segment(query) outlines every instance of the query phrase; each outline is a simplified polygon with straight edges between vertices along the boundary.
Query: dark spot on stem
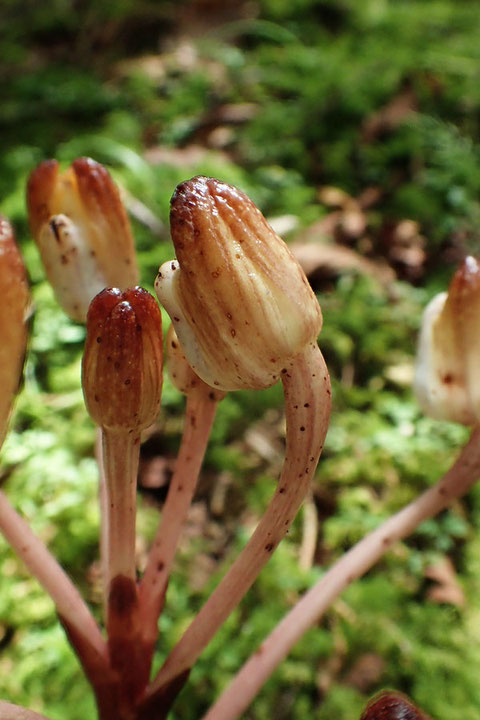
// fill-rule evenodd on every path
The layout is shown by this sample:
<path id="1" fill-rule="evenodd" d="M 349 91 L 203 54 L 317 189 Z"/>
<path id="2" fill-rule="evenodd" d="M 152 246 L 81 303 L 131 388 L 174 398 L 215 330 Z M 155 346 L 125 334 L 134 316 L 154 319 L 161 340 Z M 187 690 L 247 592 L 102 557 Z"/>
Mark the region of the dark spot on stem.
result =
<path id="1" fill-rule="evenodd" d="M 137 601 L 137 593 L 135 581 L 123 575 L 117 575 L 112 581 L 110 585 L 109 595 L 108 599 L 109 605 L 113 612 L 119 615 L 125 615 L 130 613 Z"/>

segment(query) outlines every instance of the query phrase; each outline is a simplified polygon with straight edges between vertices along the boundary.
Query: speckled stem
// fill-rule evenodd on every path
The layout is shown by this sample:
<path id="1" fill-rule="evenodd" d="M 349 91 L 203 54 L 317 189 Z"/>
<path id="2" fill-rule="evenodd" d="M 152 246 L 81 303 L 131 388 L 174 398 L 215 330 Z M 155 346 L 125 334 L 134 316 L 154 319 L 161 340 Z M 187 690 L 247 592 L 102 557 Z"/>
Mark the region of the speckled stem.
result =
<path id="1" fill-rule="evenodd" d="M 276 491 L 256 530 L 246 546 L 171 653 L 146 693 L 146 703 L 169 692 L 170 686 L 178 682 L 178 677 L 186 675 L 198 657 L 217 631 L 251 586 L 292 523 L 311 482 L 323 445 L 329 422 L 331 399 L 330 383 L 327 368 L 316 343 L 309 345 L 294 361 L 291 367 L 282 370 L 287 424 L 286 455 L 282 472 Z"/>
<path id="2" fill-rule="evenodd" d="M 140 618 L 143 638 L 147 646 L 154 647 L 158 632 L 157 621 L 162 609 L 171 568 L 178 542 L 192 499 L 211 430 L 217 406 L 215 395 L 208 386 L 202 384 L 201 388 L 196 388 L 187 396 L 184 431 L 175 469 L 162 513 L 162 517 L 151 548 L 146 568 L 139 590 Z"/>
<path id="3" fill-rule="evenodd" d="M 233 720 L 240 717 L 277 667 L 285 658 L 291 649 L 307 630 L 317 623 L 329 606 L 351 583 L 369 570 L 395 542 L 409 535 L 424 521 L 444 509 L 455 499 L 465 494 L 480 476 L 480 431 L 477 427 L 455 463 L 436 485 L 428 490 L 365 537 L 342 557 L 293 608 L 276 627 L 242 668 L 217 701 L 204 716 L 203 720 Z"/>

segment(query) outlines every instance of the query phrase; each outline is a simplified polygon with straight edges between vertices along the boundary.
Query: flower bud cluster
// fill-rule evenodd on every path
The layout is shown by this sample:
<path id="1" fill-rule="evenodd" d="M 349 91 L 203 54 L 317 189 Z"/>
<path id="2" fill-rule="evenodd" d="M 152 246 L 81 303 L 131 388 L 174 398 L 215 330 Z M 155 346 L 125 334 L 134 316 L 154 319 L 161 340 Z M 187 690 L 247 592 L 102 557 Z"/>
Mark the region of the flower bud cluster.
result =
<path id="1" fill-rule="evenodd" d="M 457 422 L 468 425 L 478 423 L 480 419 L 480 387 L 478 370 L 480 358 L 480 266 L 475 258 L 467 257 L 453 277 L 448 292 L 435 296 L 425 310 L 423 319 L 418 348 L 415 379 L 415 393 L 424 411 L 435 418 Z"/>
<path id="2" fill-rule="evenodd" d="M 43 162 L 33 171 L 29 179 L 27 191 L 27 201 L 31 230 L 40 252 L 47 276 L 53 287 L 58 300 L 68 315 L 76 321 L 84 322 L 90 302 L 97 293 L 107 286 L 115 286 L 124 289 L 137 285 L 138 277 L 133 239 L 128 218 L 117 188 L 106 169 L 98 163 L 88 158 L 78 158 L 64 173 L 60 173 L 58 163 L 53 160 Z"/>
<path id="3" fill-rule="evenodd" d="M 236 188 L 211 178 L 197 177 L 178 186 L 171 202 L 171 229 L 177 260 L 166 263 L 160 268 L 155 285 L 157 295 L 171 317 L 187 359 L 193 370 L 208 384 L 221 390 L 258 389 L 268 387 L 275 383 L 297 355 L 311 342 L 316 340 L 322 324 L 320 308 L 301 268 L 285 244 L 276 234 L 250 199 Z"/>

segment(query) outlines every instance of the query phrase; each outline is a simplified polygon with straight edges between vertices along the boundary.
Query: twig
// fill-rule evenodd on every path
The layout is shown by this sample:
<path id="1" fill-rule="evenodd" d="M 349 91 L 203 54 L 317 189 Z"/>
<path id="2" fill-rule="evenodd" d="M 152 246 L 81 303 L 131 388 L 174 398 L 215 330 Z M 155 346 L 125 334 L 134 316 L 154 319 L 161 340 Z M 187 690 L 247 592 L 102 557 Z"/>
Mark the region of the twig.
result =
<path id="1" fill-rule="evenodd" d="M 477 427 L 455 463 L 439 482 L 368 535 L 346 553 L 293 608 L 260 646 L 235 677 L 230 685 L 205 715 L 203 720 L 234 720 L 242 714 L 276 668 L 285 658 L 290 650 L 308 629 L 318 621 L 329 606 L 350 584 L 370 569 L 394 543 L 412 533 L 419 524 L 447 507 L 452 500 L 465 494 L 480 475 L 480 431 Z"/>

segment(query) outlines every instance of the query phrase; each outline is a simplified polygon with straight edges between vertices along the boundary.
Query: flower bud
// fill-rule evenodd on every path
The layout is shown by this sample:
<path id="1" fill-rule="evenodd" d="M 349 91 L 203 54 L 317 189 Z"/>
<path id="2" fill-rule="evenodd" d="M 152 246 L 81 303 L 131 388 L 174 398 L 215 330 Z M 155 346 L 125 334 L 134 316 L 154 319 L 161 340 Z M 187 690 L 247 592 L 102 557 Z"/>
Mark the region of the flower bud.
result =
<path id="1" fill-rule="evenodd" d="M 420 709 L 413 705 L 409 699 L 401 693 L 388 691 L 384 691 L 371 700 L 363 712 L 360 720 L 430 720 Z"/>
<path id="2" fill-rule="evenodd" d="M 170 326 L 166 336 L 166 357 L 169 374 L 172 384 L 181 392 L 186 395 L 202 388 L 208 392 L 212 400 L 220 400 L 224 398 L 224 393 L 207 386 L 192 369 L 185 356 L 177 336 L 173 325 Z"/>
<path id="3" fill-rule="evenodd" d="M 480 388 L 478 370 L 480 359 L 480 268 L 474 257 L 467 257 L 453 277 L 448 293 L 442 293 L 433 298 L 424 313 L 418 348 L 415 378 L 415 390 L 418 401 L 426 413 L 438 419 L 448 420 L 468 425 L 480 422 Z"/>
<path id="4" fill-rule="evenodd" d="M 171 317 L 189 364 L 208 385 L 225 390 L 259 389 L 271 386 L 278 380 L 281 372 L 320 332 L 322 321 L 320 308 L 301 268 L 285 244 L 270 227 L 261 213 L 244 193 L 213 178 L 197 177 L 178 186 L 171 202 L 171 230 L 178 261 L 162 264 L 155 285 L 157 295 Z"/>
<path id="5" fill-rule="evenodd" d="M 138 282 L 138 270 L 136 264 L 134 244 L 129 222 L 117 188 L 109 174 L 103 166 L 88 158 L 79 158 L 63 173 L 59 173 L 58 163 L 53 160 L 42 162 L 30 175 L 27 191 L 27 201 L 31 230 L 40 252 L 47 276 L 53 287 L 58 300 L 68 315 L 76 321 L 84 322 L 90 302 L 95 295 L 106 286 L 116 286 L 123 289 L 133 286 Z"/>
<path id="6" fill-rule="evenodd" d="M 160 407 L 162 380 L 162 333 L 160 309 L 152 296 L 144 288 L 136 287 L 123 292 L 116 288 L 105 289 L 95 297 L 90 306 L 87 318 L 87 334 L 82 369 L 82 380 L 86 406 L 91 416 L 97 424 L 106 429 L 139 431 L 149 426 L 156 420 Z"/>
<path id="7" fill-rule="evenodd" d="M 25 270 L 21 256 L 14 239 L 13 231 L 8 221 L 0 216 L 0 290 L 2 301 L 0 305 L 0 331 L 1 335 L 0 348 L 0 444 L 2 443 L 6 433 L 8 421 L 14 397 L 18 391 L 21 378 L 26 348 L 27 336 L 27 320 L 30 302 Z"/>

